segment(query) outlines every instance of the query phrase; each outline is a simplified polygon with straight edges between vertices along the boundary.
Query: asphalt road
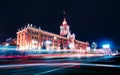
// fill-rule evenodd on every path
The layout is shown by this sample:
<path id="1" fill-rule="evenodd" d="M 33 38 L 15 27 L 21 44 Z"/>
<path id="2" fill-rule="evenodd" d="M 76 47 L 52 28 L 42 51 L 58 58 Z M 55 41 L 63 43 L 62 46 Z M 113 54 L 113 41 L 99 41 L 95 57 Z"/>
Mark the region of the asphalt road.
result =
<path id="1" fill-rule="evenodd" d="M 119 56 L 115 57 L 117 56 L 112 57 L 110 56 L 104 56 L 106 57 L 102 57 L 86 58 L 68 58 L 60 59 L 62 58 L 54 59 L 16 59 L 8 60 L 10 59 L 6 60 L 0 61 L 0 75 L 81 75 L 79 74 L 84 75 L 119 75 L 120 73 L 119 74 L 120 68 L 120 64 L 118 63 L 119 64 L 114 63 L 116 62 L 116 58 L 115 60 L 116 57 L 118 62 Z"/>

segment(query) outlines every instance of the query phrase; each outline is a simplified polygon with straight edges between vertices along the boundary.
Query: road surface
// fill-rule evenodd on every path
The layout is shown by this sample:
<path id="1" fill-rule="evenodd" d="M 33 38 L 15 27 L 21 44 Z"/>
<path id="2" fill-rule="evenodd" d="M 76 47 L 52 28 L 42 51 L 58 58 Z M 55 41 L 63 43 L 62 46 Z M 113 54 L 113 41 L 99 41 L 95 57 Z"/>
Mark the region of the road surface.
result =
<path id="1" fill-rule="evenodd" d="M 119 75 L 120 73 L 119 74 L 120 69 L 120 65 L 117 61 L 117 64 L 115 58 L 119 59 L 119 56 L 115 57 L 117 56 L 104 56 L 106 57 L 101 57 L 85 58 L 61 58 L 63 59 L 59 58 L 55 59 L 56 58 L 52 59 L 20 59 L 4 60 L 0 62 L 1 66 L 0 64 L 0 75 Z"/>

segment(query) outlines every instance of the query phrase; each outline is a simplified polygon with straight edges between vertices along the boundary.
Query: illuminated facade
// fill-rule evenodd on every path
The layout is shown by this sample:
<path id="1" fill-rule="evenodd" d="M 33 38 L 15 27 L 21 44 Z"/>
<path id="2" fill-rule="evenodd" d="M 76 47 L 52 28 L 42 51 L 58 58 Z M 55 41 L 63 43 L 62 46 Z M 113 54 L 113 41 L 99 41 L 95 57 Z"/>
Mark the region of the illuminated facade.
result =
<path id="1" fill-rule="evenodd" d="M 44 48 L 48 50 L 66 50 L 70 49 L 75 50 L 86 50 L 89 45 L 87 42 L 83 42 L 75 39 L 75 34 L 71 34 L 69 30 L 70 28 L 70 27 L 67 23 L 66 19 L 64 18 L 62 25 L 60 27 L 60 35 L 59 35 L 45 31 L 40 28 L 41 27 L 37 28 L 32 26 L 32 24 L 29 24 L 22 29 L 20 30 L 18 30 L 17 35 L 17 45 L 18 45 L 20 49 L 38 49 L 38 50 L 42 48 Z M 65 36 L 66 34 L 66 38 Z"/>

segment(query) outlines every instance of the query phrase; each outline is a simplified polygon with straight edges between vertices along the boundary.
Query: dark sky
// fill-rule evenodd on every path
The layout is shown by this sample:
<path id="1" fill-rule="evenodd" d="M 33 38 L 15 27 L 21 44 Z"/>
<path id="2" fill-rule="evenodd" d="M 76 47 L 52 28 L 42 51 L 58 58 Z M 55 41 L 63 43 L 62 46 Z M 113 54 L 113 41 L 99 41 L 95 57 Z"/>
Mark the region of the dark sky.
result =
<path id="1" fill-rule="evenodd" d="M 114 42 L 115 45 L 120 45 L 120 29 L 119 31 L 120 25 L 120 3 L 114 0 L 110 1 L 112 0 L 0 0 L 0 39 L 6 38 L 9 37 L 15 38 L 16 36 L 16 30 L 17 32 L 18 28 L 23 27 L 28 23 L 33 23 L 31 24 L 38 26 L 36 27 L 41 26 L 42 29 L 55 33 L 59 34 L 59 27 L 61 24 L 63 20 L 63 11 L 66 11 L 66 16 L 68 23 L 71 27 L 71 32 L 75 33 L 76 35 L 76 39 L 83 41 L 87 41 L 91 43 L 93 40 L 98 43 L 100 43 L 100 41 L 105 40 Z"/>

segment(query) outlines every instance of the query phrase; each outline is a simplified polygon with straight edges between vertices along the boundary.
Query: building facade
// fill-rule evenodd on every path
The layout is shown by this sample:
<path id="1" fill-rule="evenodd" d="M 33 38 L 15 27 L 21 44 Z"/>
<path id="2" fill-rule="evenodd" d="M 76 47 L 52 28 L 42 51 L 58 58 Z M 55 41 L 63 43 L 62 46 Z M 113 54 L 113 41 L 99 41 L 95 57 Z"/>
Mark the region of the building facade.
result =
<path id="1" fill-rule="evenodd" d="M 75 50 L 86 50 L 89 45 L 87 42 L 83 42 L 75 39 L 75 34 L 71 34 L 69 28 L 70 30 L 70 26 L 67 23 L 66 19 L 64 17 L 64 19 L 60 27 L 60 35 L 59 35 L 49 32 L 43 30 L 39 27 L 40 28 L 33 27 L 32 24 L 29 24 L 22 29 L 20 30 L 18 30 L 17 35 L 17 45 L 18 45 L 20 49 L 38 49 L 38 50 L 42 48 L 44 48 L 48 50 L 64 50 L 62 49 L 66 50 L 70 49 Z"/>

